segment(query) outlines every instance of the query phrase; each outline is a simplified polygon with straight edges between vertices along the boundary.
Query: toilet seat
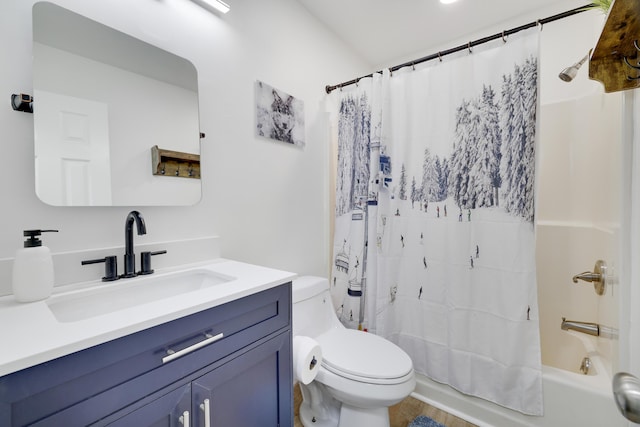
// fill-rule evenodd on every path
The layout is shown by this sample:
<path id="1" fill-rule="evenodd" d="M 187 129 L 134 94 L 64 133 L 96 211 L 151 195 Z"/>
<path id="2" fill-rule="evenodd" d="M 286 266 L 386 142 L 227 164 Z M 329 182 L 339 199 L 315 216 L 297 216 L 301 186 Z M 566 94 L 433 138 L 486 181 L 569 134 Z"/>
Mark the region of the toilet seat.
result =
<path id="1" fill-rule="evenodd" d="M 372 384 L 396 384 L 404 382 L 413 375 L 412 361 L 404 351 L 394 344 L 374 334 L 350 329 L 333 329 L 315 338 L 321 346 L 323 355 L 322 366 L 329 371 L 339 376 L 360 382 Z"/>

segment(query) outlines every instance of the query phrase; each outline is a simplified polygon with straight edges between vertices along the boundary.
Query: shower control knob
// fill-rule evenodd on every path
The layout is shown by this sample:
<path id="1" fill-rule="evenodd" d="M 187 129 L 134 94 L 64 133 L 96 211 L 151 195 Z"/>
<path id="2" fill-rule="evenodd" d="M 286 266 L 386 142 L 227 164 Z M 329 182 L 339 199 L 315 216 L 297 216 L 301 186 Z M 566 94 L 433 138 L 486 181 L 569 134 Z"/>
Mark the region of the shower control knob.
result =
<path id="1" fill-rule="evenodd" d="M 597 295 L 604 295 L 606 288 L 606 263 L 602 260 L 597 260 L 594 266 L 593 272 L 585 272 L 575 275 L 572 279 L 573 283 L 578 283 L 579 280 L 590 282 L 594 284 L 594 288 Z"/>

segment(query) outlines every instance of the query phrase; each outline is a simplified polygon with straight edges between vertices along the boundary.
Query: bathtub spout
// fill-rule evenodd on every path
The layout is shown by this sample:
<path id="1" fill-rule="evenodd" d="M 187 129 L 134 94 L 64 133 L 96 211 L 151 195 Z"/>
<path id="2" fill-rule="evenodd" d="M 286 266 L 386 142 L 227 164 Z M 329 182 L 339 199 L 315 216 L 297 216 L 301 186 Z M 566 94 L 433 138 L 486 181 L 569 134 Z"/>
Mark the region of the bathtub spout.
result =
<path id="1" fill-rule="evenodd" d="M 562 320 L 561 329 L 566 331 L 571 330 L 595 336 L 600 336 L 600 328 L 598 324 L 594 323 L 586 322 L 582 322 L 567 320 L 563 316 Z"/>

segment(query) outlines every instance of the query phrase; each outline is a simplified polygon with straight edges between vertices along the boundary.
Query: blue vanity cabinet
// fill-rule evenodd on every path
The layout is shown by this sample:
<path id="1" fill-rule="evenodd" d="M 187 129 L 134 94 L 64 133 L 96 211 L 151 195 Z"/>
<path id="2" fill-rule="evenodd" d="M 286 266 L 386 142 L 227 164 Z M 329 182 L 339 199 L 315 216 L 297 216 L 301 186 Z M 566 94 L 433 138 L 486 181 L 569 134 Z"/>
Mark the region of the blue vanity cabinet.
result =
<path id="1" fill-rule="evenodd" d="M 288 283 L 69 355 L 0 378 L 0 426 L 137 426 L 228 426 L 264 427 L 291 426 L 293 422 L 291 347 L 291 284 Z M 205 424 L 205 400 L 210 422 Z"/>
<path id="2" fill-rule="evenodd" d="M 189 383 L 159 397 L 151 396 L 96 423 L 91 426 L 126 427 L 155 427 L 198 426 L 287 427 L 292 426 L 290 387 L 292 387 L 287 375 L 281 372 L 289 370 L 286 354 L 290 351 L 290 338 L 287 333 L 282 333 L 220 365 Z"/>
<path id="3" fill-rule="evenodd" d="M 131 408 L 127 408 L 111 417 L 115 421 L 103 423 L 98 423 L 98 425 L 107 425 L 110 427 L 131 427 L 135 426 L 160 427 L 169 427 L 184 426 L 188 423 L 195 426 L 196 424 L 190 423 L 189 415 L 191 410 L 191 389 L 190 385 L 184 385 L 159 397 L 150 399 L 148 403 L 145 402 L 135 405 Z"/>
<path id="4" fill-rule="evenodd" d="M 229 362 L 222 367 L 200 377 L 192 383 L 192 394 L 194 401 L 193 420 L 192 426 L 242 426 L 247 427 L 292 426 L 292 422 L 288 415 L 292 402 L 282 395 L 282 389 L 290 390 L 293 382 L 285 382 L 279 379 L 288 376 L 281 373 L 289 370 L 286 354 L 290 351 L 290 338 L 283 334 L 264 343 L 254 351 L 248 352 Z"/>

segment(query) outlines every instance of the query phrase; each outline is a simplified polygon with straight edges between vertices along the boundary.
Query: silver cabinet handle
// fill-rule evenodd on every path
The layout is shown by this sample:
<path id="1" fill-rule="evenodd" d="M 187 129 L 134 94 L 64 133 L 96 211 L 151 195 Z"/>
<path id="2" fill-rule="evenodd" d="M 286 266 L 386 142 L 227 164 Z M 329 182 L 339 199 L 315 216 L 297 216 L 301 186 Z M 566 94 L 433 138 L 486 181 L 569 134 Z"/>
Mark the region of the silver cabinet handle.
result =
<path id="1" fill-rule="evenodd" d="M 183 426 L 188 427 L 190 426 L 190 422 L 189 411 L 184 411 L 186 412 L 183 412 L 182 416 L 179 417 L 179 421 Z"/>
<path id="2" fill-rule="evenodd" d="M 204 414 L 204 426 L 206 427 L 210 427 L 210 401 L 209 399 L 205 399 L 201 405 L 200 403 L 200 407 Z"/>
<path id="3" fill-rule="evenodd" d="M 162 358 L 162 363 L 166 363 L 172 360 L 176 359 L 194 351 L 210 344 L 223 338 L 223 333 L 220 333 L 212 337 L 210 334 L 205 334 L 206 339 L 199 342 L 183 349 L 177 352 L 171 349 L 167 349 L 167 355 Z"/>

